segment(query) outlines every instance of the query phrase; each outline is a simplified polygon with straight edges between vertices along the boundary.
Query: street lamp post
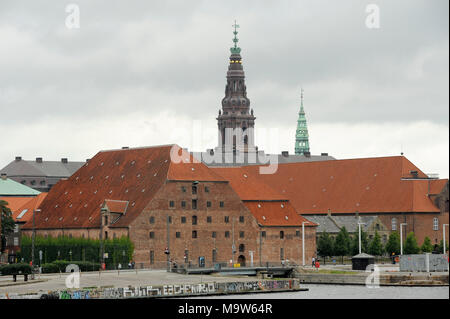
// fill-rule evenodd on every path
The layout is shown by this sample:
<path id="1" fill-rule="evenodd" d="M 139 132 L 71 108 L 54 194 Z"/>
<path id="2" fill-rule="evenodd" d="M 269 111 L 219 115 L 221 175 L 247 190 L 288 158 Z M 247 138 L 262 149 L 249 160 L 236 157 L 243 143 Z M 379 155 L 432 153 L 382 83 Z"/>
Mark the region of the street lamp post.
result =
<path id="1" fill-rule="evenodd" d="M 32 264 L 33 268 L 35 264 L 34 258 L 35 244 L 35 213 L 42 211 L 39 209 L 33 209 L 33 223 L 32 240 L 32 249 L 31 254 Z"/>
<path id="2" fill-rule="evenodd" d="M 363 253 L 362 252 L 361 245 L 362 247 L 361 242 L 361 225 L 366 225 L 366 223 L 362 223 L 358 222 L 359 232 L 359 254 Z"/>
<path id="3" fill-rule="evenodd" d="M 401 245 L 400 250 L 400 255 L 403 255 L 403 237 L 402 226 L 406 226 L 408 224 L 406 223 L 401 223 L 400 226 L 400 247 Z"/>
<path id="4" fill-rule="evenodd" d="M 304 233 L 305 228 L 305 226 L 304 228 L 305 223 L 310 223 L 308 222 L 302 222 L 302 265 L 305 266 L 305 231 Z"/>
<path id="5" fill-rule="evenodd" d="M 443 224 L 443 254 L 446 254 L 446 246 L 445 231 L 445 226 L 447 226 L 450 224 Z"/>

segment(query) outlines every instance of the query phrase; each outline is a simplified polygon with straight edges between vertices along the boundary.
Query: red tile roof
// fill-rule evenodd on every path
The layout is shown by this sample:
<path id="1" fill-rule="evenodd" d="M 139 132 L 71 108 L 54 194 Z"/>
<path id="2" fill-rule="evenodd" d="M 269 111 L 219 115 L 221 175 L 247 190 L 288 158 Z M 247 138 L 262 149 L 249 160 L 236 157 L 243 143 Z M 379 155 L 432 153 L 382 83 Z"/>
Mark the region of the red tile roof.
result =
<path id="1" fill-rule="evenodd" d="M 250 211 L 260 225 L 267 226 L 301 226 L 303 221 L 309 223 L 305 223 L 305 227 L 317 226 L 317 224 L 309 221 L 305 218 L 297 214 L 295 210 L 292 206 L 288 201 L 245 201 L 244 204 Z"/>
<path id="2" fill-rule="evenodd" d="M 34 197 L 27 196 L 29 197 L 17 197 L 10 196 L 6 197 L 0 197 L 0 200 L 2 200 L 8 203 L 7 207 L 14 213 L 15 212 L 22 206 L 34 198 Z"/>
<path id="3" fill-rule="evenodd" d="M 275 174 L 259 174 L 259 170 L 259 166 L 246 166 L 241 169 L 249 175 L 258 173 L 260 179 L 282 195 L 288 198 L 295 209 L 300 214 L 308 214 L 327 213 L 329 209 L 334 213 L 353 213 L 357 211 L 361 213 L 394 212 L 438 212 L 439 210 L 432 202 L 427 195 L 428 180 L 413 180 L 410 171 L 418 171 L 418 177 L 423 178 L 427 176 L 403 156 L 369 158 L 312 162 L 279 164 Z M 259 187 L 252 187 L 244 190 L 246 197 L 258 197 Z"/>
<path id="4" fill-rule="evenodd" d="M 114 210 L 124 210 L 123 204 L 111 204 L 114 200 L 128 202 L 126 212 L 112 227 L 122 227 L 127 226 L 138 216 L 160 188 L 167 180 L 218 181 L 224 179 L 210 170 L 202 163 L 193 163 L 193 159 L 177 145 L 160 146 L 104 151 L 98 153 L 67 180 L 63 180 L 54 185 L 41 206 L 42 211 L 36 221 L 36 228 L 85 228 L 100 227 L 100 209 L 106 202 L 110 210 L 112 205 Z M 180 154 L 182 161 L 178 163 L 175 154 Z M 23 228 L 31 228 L 31 223 L 26 223 Z"/>
<path id="5" fill-rule="evenodd" d="M 129 202 L 128 201 L 112 200 L 105 200 L 105 205 L 109 210 L 110 212 L 117 213 L 126 213 L 126 210 L 129 204 Z"/>
<path id="6" fill-rule="evenodd" d="M 16 222 L 26 222 L 32 218 L 33 210 L 39 209 L 39 207 L 44 199 L 45 199 L 48 193 L 41 193 L 35 197 L 32 198 L 20 207 L 13 212 L 13 217 Z M 37 213 L 38 214 L 41 212 Z"/>
<path id="7" fill-rule="evenodd" d="M 209 168 L 204 164 L 193 157 L 190 153 L 183 149 L 178 146 L 174 146 L 171 151 L 171 164 L 168 171 L 167 178 L 169 180 L 176 180 L 178 181 L 185 180 L 192 181 L 190 180 L 201 181 L 225 181 L 225 179 L 217 174 Z"/>
<path id="8" fill-rule="evenodd" d="M 256 169 L 250 170 L 246 167 L 210 167 L 213 171 L 220 175 L 226 180 L 228 180 L 234 190 L 242 200 L 288 200 L 288 196 L 284 195 L 270 187 L 268 183 L 264 180 Z"/>

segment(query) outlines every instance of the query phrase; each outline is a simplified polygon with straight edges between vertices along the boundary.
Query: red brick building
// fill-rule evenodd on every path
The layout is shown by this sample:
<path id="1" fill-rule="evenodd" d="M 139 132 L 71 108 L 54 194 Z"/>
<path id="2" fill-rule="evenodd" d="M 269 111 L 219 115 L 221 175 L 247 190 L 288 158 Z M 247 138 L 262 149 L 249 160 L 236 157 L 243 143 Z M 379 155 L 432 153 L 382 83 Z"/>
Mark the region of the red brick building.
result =
<path id="1" fill-rule="evenodd" d="M 249 265 L 272 263 L 279 264 L 283 259 L 299 265 L 302 261 L 302 223 L 308 221 L 297 213 L 286 197 L 281 196 L 263 183 L 252 182 L 252 191 L 246 193 L 239 189 L 239 180 L 223 171 L 212 169 L 200 162 L 194 161 L 192 156 L 177 146 L 168 145 L 155 147 L 101 151 L 68 179 L 61 181 L 54 186 L 40 206 L 41 211 L 36 217 L 36 231 L 37 235 L 68 236 L 105 239 L 128 235 L 135 245 L 134 260 L 139 267 L 165 267 L 167 261 L 166 248 L 170 249 L 170 258 L 179 264 L 186 263 L 197 265 L 200 257 L 204 257 L 206 265 L 239 263 Z M 309 260 L 315 252 L 315 224 L 307 222 L 305 229 L 305 260 Z M 32 225 L 29 221 L 23 228 L 24 233 L 31 234 Z"/>
<path id="2" fill-rule="evenodd" d="M 399 231 L 400 223 L 407 223 L 402 227 L 405 238 L 407 233 L 414 231 L 420 246 L 427 235 L 433 244 L 437 244 L 442 240 L 443 234 L 442 224 L 449 224 L 449 200 L 448 179 L 436 179 L 430 178 L 406 158 L 402 156 L 388 157 L 335 160 L 316 162 L 279 164 L 275 174 L 258 174 L 259 166 L 245 166 L 240 169 L 249 176 L 259 175 L 259 179 L 287 198 L 298 213 L 306 217 L 310 215 L 324 215 L 329 213 L 333 215 L 365 215 L 378 216 L 384 225 L 388 227 L 390 231 Z"/>

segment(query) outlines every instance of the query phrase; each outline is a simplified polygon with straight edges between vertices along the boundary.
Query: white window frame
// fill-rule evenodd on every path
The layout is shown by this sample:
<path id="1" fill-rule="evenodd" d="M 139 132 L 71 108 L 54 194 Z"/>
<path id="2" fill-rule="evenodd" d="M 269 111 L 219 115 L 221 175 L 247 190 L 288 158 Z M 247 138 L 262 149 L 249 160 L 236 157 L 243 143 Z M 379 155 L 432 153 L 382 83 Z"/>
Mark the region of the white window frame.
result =
<path id="1" fill-rule="evenodd" d="M 392 231 L 396 231 L 397 229 L 397 217 L 396 219 L 395 217 L 391 219 L 391 229 Z"/>
<path id="2" fill-rule="evenodd" d="M 439 220 L 436 216 L 434 219 L 433 217 L 433 230 L 435 230 L 435 231 L 439 230 Z"/>

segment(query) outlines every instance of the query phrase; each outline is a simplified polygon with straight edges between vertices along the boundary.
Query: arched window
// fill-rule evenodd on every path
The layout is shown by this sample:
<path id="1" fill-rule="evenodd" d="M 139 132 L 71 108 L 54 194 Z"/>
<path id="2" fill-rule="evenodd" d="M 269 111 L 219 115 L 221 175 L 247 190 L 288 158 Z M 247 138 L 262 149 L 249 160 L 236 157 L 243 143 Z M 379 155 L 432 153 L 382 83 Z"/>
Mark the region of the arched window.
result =
<path id="1" fill-rule="evenodd" d="M 394 216 L 394 218 L 392 218 L 391 223 L 391 228 L 393 231 L 397 230 L 397 220 Z"/>
<path id="2" fill-rule="evenodd" d="M 439 230 L 439 222 L 438 218 L 433 218 L 433 230 Z"/>

